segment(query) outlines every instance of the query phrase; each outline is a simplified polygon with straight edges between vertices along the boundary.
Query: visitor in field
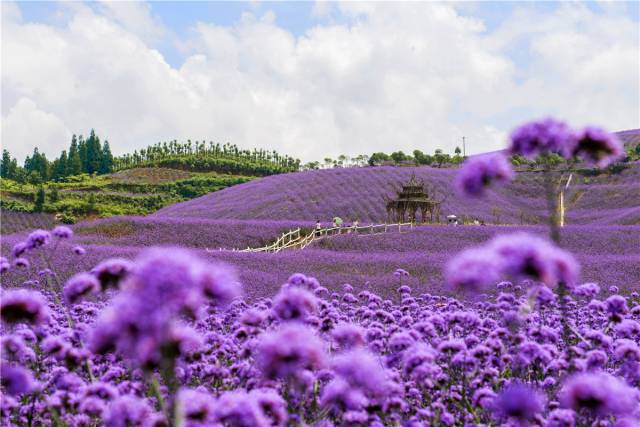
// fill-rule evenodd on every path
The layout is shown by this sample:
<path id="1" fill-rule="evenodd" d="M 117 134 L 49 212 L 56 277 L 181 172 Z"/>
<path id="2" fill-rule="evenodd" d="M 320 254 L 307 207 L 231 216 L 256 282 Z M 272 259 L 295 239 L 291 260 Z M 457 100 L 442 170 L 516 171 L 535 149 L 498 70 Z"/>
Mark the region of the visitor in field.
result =
<path id="1" fill-rule="evenodd" d="M 316 221 L 315 234 L 316 236 L 320 236 L 321 232 L 321 228 L 322 228 L 320 220 L 318 220 Z"/>

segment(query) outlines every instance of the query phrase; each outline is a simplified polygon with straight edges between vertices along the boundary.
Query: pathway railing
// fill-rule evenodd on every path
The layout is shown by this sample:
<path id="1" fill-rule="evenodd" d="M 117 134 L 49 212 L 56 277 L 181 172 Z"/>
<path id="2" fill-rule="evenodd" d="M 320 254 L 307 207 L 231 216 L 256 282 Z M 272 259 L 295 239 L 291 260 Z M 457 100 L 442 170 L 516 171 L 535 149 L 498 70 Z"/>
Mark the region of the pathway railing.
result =
<path id="1" fill-rule="evenodd" d="M 248 248 L 240 250 L 233 249 L 233 251 L 246 252 L 270 252 L 277 253 L 284 249 L 295 248 L 304 249 L 315 241 L 332 236 L 352 233 L 366 235 L 371 235 L 392 232 L 402 232 L 403 228 L 413 229 L 415 224 L 411 222 L 406 223 L 382 224 L 374 224 L 359 226 L 331 227 L 317 229 L 313 229 L 304 236 L 300 227 L 282 234 L 274 243 L 258 248 Z M 208 253 L 214 251 L 207 249 Z"/>

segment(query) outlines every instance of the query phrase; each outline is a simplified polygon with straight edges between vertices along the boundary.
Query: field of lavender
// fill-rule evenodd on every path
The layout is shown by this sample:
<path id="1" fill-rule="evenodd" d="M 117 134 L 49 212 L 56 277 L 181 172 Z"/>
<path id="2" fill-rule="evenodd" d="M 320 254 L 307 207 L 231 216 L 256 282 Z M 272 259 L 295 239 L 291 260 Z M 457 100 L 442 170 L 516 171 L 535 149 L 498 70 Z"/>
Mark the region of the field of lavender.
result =
<path id="1" fill-rule="evenodd" d="M 545 204 L 542 187 L 543 181 L 541 172 L 521 172 L 506 186 L 489 190 L 483 199 L 470 199 L 458 194 L 453 185 L 458 170 L 426 167 L 374 167 L 321 170 L 274 176 L 233 187 L 182 203 L 172 205 L 155 213 L 153 217 L 288 220 L 311 221 L 328 221 L 336 215 L 348 220 L 358 220 L 362 223 L 371 222 L 383 222 L 387 219 L 383 196 L 394 196 L 404 182 L 408 181 L 412 174 L 437 188 L 446 198 L 442 209 L 443 215 L 454 214 L 498 224 L 544 223 Z M 640 224 L 640 166 L 633 165 L 620 173 L 581 178 L 577 173 L 567 199 L 567 222 L 573 224 Z"/>
<path id="2" fill-rule="evenodd" d="M 623 427 L 640 425 L 640 187 L 640 168 L 633 166 L 617 174 L 595 175 L 577 182 L 568 202 L 567 226 L 560 229 L 548 212 L 555 212 L 547 178 L 551 172 L 521 172 L 514 177 L 501 153 L 470 159 L 461 172 L 426 168 L 372 168 L 308 172 L 263 178 L 167 208 L 145 218 L 120 217 L 2 236 L 0 315 L 1 383 L 0 424 L 10 426 L 213 426 L 217 427 L 290 426 L 601 426 Z M 312 231 L 316 219 L 328 222 L 333 215 L 363 222 L 384 220 L 382 194 L 390 194 L 413 173 L 449 192 L 444 211 L 503 225 L 419 226 L 410 231 L 371 235 L 347 233 L 317 241 L 306 249 L 267 254 L 215 249 L 265 245 L 284 231 L 297 227 Z M 514 132 L 510 151 L 527 155 L 584 156 L 600 166 L 617 156 L 617 140 L 594 128 L 571 133 L 562 122 L 544 121 L 528 124 Z M 524 213 L 538 225 L 519 225 Z"/>

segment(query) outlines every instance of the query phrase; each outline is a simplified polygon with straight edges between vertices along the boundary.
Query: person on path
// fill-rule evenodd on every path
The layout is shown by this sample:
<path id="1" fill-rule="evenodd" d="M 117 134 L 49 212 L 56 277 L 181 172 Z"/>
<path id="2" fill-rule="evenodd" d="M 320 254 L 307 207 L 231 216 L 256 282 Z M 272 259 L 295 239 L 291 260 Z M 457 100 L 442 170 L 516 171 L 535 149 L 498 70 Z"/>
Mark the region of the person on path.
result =
<path id="1" fill-rule="evenodd" d="M 322 227 L 321 224 L 320 220 L 317 220 L 316 223 L 315 231 L 315 235 L 318 237 L 320 236 Z"/>

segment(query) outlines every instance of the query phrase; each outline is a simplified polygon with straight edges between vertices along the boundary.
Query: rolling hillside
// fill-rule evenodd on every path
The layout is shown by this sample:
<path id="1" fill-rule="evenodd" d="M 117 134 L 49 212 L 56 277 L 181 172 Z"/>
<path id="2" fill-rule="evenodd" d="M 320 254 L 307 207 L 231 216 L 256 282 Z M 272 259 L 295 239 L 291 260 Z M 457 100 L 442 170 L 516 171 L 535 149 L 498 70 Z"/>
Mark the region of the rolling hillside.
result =
<path id="1" fill-rule="evenodd" d="M 453 184 L 457 170 L 425 167 L 373 167 L 309 171 L 267 177 L 229 188 L 159 210 L 153 216 L 157 218 L 255 219 L 309 221 L 329 221 L 334 216 L 340 216 L 346 220 L 358 219 L 361 223 L 386 221 L 384 196 L 393 196 L 403 182 L 407 181 L 412 174 L 439 189 L 441 197 L 445 197 L 442 215 L 452 214 L 501 224 L 540 223 L 545 209 L 541 174 L 536 172 L 519 172 L 515 181 L 505 187 L 490 192 L 487 197 L 476 200 L 458 196 Z M 618 174 L 593 176 L 576 176 L 566 198 L 568 207 L 567 222 L 575 224 L 640 224 L 640 167 L 636 165 Z"/>

